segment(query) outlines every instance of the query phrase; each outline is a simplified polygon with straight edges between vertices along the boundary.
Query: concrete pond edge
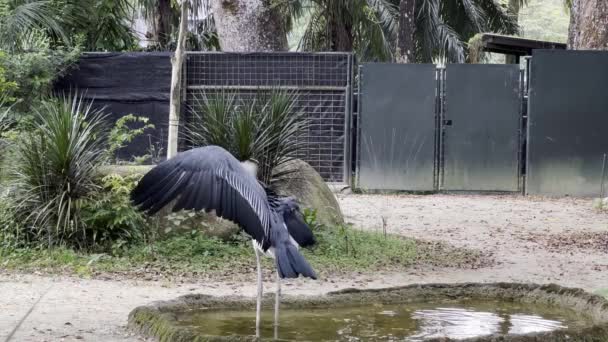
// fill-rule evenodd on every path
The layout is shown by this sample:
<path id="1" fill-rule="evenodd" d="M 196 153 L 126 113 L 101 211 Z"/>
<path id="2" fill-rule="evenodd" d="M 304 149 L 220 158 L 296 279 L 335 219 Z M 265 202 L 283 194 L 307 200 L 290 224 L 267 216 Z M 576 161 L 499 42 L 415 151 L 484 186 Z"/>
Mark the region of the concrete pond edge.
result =
<path id="1" fill-rule="evenodd" d="M 404 286 L 373 289 L 345 289 L 314 296 L 283 296 L 280 307 L 288 309 L 361 305 L 368 303 L 379 303 L 386 304 L 420 302 L 427 300 L 439 300 L 456 301 L 469 298 L 484 299 L 493 299 L 553 305 L 583 313 L 590 318 L 591 325 L 581 328 L 572 328 L 550 332 L 519 335 L 504 335 L 500 334 L 457 341 L 477 342 L 495 341 L 512 342 L 566 342 L 601 342 L 608 341 L 608 300 L 604 297 L 587 292 L 581 289 L 564 287 L 554 284 L 496 283 L 458 283 L 454 284 L 415 284 Z M 135 308 L 129 315 L 128 322 L 129 328 L 145 336 L 163 342 L 246 341 L 256 341 L 254 336 L 232 337 L 203 335 L 186 327 L 178 327 L 173 323 L 176 319 L 176 312 L 205 308 L 212 309 L 255 310 L 255 299 L 250 297 L 234 296 L 226 296 L 220 297 L 196 294 L 188 294 L 169 301 L 159 301 Z M 263 301 L 264 309 L 272 309 L 274 293 L 266 293 Z M 427 340 L 438 342 L 456 341 L 452 339 L 441 338 Z"/>

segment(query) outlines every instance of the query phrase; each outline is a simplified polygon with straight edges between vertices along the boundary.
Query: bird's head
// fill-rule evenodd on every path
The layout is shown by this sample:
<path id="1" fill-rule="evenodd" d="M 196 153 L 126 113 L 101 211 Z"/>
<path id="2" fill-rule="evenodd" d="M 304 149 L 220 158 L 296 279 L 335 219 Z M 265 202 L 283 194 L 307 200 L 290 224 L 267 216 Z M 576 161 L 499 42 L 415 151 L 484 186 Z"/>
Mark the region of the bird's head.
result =
<path id="1" fill-rule="evenodd" d="M 252 159 L 251 159 L 240 162 L 247 172 L 248 172 L 255 178 L 257 178 L 258 164 L 258 162 Z"/>

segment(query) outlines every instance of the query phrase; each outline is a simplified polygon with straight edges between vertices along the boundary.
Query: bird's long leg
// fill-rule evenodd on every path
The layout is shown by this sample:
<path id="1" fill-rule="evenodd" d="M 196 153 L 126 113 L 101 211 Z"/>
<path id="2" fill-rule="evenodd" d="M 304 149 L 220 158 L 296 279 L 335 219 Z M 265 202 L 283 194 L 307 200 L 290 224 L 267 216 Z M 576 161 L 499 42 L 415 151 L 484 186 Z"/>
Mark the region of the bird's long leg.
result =
<path id="1" fill-rule="evenodd" d="M 280 301 L 281 292 L 280 281 L 281 279 L 277 268 L 277 284 L 275 296 L 275 305 L 274 326 L 274 338 L 278 340 L 279 315 L 279 311 Z"/>
<path id="2" fill-rule="evenodd" d="M 256 337 L 260 339 L 260 330 L 261 310 L 263 291 L 262 273 L 260 257 L 260 253 L 256 247 L 255 240 L 252 240 L 253 246 L 254 251 L 256 256 L 257 270 L 257 292 L 256 315 Z"/>

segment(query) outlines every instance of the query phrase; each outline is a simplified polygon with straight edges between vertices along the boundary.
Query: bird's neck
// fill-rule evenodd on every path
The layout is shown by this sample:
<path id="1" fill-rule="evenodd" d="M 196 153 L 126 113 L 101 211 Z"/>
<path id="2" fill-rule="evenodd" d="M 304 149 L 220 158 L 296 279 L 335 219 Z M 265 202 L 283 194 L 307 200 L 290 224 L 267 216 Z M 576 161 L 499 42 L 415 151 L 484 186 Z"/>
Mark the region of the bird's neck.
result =
<path id="1" fill-rule="evenodd" d="M 249 172 L 253 177 L 257 178 L 257 172 L 258 168 L 256 163 L 252 162 L 253 161 L 245 160 L 247 161 L 242 161 L 241 163 L 247 172 Z"/>

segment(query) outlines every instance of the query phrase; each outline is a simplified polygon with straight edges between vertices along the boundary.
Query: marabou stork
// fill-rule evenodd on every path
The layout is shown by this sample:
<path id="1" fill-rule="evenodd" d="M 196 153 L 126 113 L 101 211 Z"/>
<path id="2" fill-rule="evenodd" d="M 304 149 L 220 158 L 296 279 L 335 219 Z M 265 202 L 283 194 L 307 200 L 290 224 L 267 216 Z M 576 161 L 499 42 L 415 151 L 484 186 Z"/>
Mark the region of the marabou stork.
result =
<path id="1" fill-rule="evenodd" d="M 257 166 L 249 161 L 241 163 L 226 150 L 218 146 L 206 146 L 185 151 L 157 165 L 142 178 L 131 194 L 131 200 L 140 209 L 151 216 L 171 202 L 177 199 L 172 211 L 176 212 L 183 209 L 209 212 L 213 210 L 218 216 L 236 223 L 251 237 L 257 265 L 256 334 L 259 338 L 262 293 L 263 289 L 260 253 L 275 259 L 277 271 L 277 289 L 275 297 L 275 337 L 277 333 L 280 294 L 280 279 L 302 276 L 316 279 L 315 272 L 299 251 L 299 246 L 306 247 L 315 243 L 312 232 L 302 218 L 297 202 L 292 198 L 281 198 L 256 179 Z"/>

